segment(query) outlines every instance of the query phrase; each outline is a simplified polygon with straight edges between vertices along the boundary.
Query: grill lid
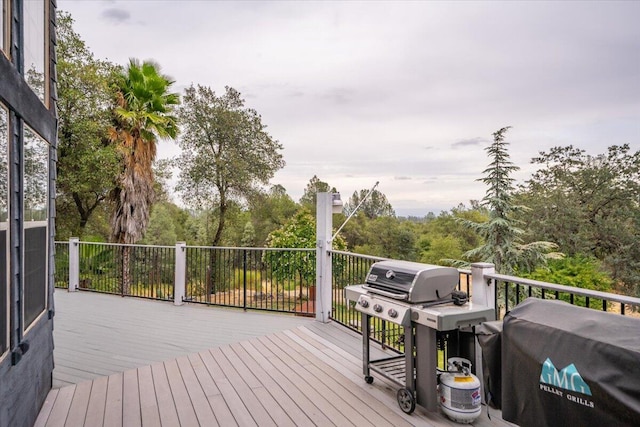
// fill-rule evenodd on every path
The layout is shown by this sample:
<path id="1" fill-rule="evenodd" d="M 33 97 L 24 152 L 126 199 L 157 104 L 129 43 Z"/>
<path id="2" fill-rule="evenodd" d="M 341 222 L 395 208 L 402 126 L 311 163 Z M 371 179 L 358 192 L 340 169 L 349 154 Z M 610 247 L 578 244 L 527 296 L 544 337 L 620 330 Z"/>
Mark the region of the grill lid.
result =
<path id="1" fill-rule="evenodd" d="M 366 278 L 367 290 L 413 303 L 429 302 L 447 298 L 457 286 L 459 279 L 458 269 L 413 262 L 390 260 L 377 262 L 372 265 Z"/>

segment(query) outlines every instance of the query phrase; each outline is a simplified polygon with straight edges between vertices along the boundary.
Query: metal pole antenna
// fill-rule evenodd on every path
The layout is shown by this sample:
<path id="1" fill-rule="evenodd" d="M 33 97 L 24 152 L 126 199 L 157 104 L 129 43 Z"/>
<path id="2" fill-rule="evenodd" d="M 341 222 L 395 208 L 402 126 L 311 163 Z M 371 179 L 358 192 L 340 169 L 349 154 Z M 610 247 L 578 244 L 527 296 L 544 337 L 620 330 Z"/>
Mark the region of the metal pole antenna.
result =
<path id="1" fill-rule="evenodd" d="M 378 185 L 379 185 L 379 181 L 378 180 L 375 184 L 366 195 L 360 202 L 352 212 L 346 219 L 331 238 L 332 242 L 338 234 L 346 224 L 357 211 L 366 200 L 373 192 Z"/>

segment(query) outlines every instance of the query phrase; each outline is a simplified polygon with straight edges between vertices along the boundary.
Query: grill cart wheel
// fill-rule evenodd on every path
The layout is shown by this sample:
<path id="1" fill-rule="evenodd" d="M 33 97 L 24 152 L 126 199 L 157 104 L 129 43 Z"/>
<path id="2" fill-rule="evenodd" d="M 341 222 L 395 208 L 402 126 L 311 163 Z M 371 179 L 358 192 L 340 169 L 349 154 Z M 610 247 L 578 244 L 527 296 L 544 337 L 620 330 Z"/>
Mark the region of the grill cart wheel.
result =
<path id="1" fill-rule="evenodd" d="M 400 388 L 397 393 L 397 399 L 400 409 L 407 414 L 411 414 L 415 410 L 416 402 L 414 398 L 413 394 L 409 389 L 405 388 Z"/>
<path id="2" fill-rule="evenodd" d="M 373 383 L 374 379 L 372 376 L 365 376 L 364 378 L 366 383 L 371 384 Z"/>

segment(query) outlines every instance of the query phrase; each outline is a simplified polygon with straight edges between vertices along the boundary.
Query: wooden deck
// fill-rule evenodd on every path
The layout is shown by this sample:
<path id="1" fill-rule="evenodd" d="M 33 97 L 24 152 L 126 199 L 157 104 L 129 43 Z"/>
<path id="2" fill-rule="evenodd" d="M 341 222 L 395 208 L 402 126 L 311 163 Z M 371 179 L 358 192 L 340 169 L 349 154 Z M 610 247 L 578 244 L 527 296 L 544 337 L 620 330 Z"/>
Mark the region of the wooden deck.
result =
<path id="1" fill-rule="evenodd" d="M 276 426 L 412 426 L 457 426 L 438 413 L 429 413 L 419 408 L 411 415 L 404 414 L 397 405 L 395 395 L 398 386 L 376 376 L 373 384 L 366 384 L 362 377 L 361 340 L 359 335 L 337 324 L 327 324 L 281 315 L 282 319 L 292 319 L 300 324 L 289 329 L 225 344 L 106 376 L 51 390 L 35 426 Z M 491 410 L 491 421 L 485 413 L 473 424 L 477 426 L 508 426 L 500 418 L 499 411 Z M 378 349 L 372 349 L 376 358 L 384 354 Z M 60 317 L 65 317 L 63 306 L 59 305 Z M 229 310 L 207 308 L 212 311 L 222 311 L 228 314 Z M 109 343 L 102 339 L 101 347 L 109 347 Z M 82 347 L 82 343 L 76 342 L 74 348 Z M 56 343 L 56 351 L 60 350 L 61 343 Z M 188 311 L 190 307 L 176 307 Z"/>
<path id="2" fill-rule="evenodd" d="M 55 292 L 56 314 L 54 320 L 55 365 L 53 387 L 57 388 L 170 359 L 183 355 L 288 329 L 313 322 L 311 318 L 274 313 L 224 308 L 215 308 L 197 304 L 188 304 L 177 307 L 168 302 L 131 298 L 87 292 L 70 292 L 59 288 Z"/>

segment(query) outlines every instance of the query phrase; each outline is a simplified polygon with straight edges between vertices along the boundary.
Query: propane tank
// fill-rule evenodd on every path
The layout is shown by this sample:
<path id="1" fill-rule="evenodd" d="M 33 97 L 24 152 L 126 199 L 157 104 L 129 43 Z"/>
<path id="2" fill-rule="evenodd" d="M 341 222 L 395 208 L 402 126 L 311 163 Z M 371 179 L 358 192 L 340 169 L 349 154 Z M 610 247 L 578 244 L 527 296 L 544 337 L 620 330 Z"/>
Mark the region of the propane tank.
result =
<path id="1" fill-rule="evenodd" d="M 438 391 L 441 407 L 444 413 L 452 420 L 459 423 L 467 424 L 471 423 L 481 415 L 481 399 L 480 382 L 477 377 L 470 372 L 471 366 L 471 362 L 467 359 L 456 357 L 448 358 L 448 372 L 440 374 L 440 383 L 438 386 Z"/>

